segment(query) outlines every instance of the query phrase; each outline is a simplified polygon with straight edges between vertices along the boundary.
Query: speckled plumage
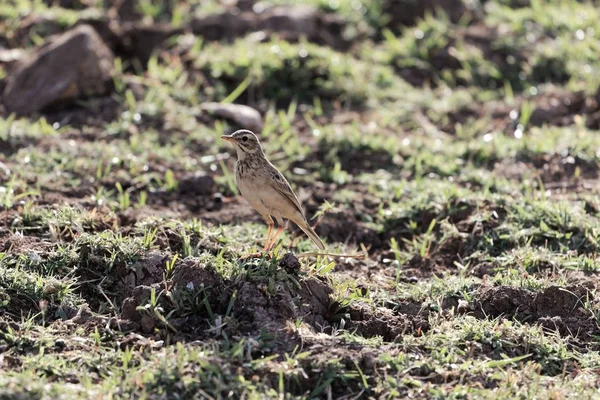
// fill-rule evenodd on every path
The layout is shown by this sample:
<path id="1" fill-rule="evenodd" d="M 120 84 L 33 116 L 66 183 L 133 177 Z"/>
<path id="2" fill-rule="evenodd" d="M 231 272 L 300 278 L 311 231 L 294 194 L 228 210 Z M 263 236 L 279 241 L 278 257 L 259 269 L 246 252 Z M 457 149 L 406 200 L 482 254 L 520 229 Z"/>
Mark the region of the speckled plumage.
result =
<path id="1" fill-rule="evenodd" d="M 252 132 L 245 130 L 240 130 L 229 136 L 222 137 L 234 144 L 238 157 L 235 170 L 236 182 L 241 193 L 248 203 L 264 217 L 270 227 L 265 250 L 269 247 L 269 236 L 273 226 L 273 217 L 277 221 L 278 227 L 277 232 L 273 238 L 273 242 L 285 225 L 285 219 L 291 220 L 299 226 L 320 249 L 325 249 L 324 244 L 307 222 L 300 204 L 293 190 L 283 175 L 269 162 L 264 153 L 257 137 Z"/>

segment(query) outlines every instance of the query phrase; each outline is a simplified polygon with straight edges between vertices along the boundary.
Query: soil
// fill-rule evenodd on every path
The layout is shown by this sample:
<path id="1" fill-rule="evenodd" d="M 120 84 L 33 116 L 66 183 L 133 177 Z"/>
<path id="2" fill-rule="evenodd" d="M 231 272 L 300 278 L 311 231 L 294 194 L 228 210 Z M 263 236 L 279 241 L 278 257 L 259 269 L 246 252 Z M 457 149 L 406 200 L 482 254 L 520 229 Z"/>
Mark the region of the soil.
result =
<path id="1" fill-rule="evenodd" d="M 552 286 L 538 292 L 534 292 L 527 289 L 503 286 L 499 286 L 490 288 L 482 287 L 473 305 L 474 313 L 479 318 L 499 317 L 510 318 L 515 318 L 523 322 L 532 323 L 538 323 L 547 329 L 555 331 L 562 335 L 587 340 L 597 335 L 600 331 L 597 320 L 591 311 L 585 305 L 594 301 L 594 294 L 584 286 L 578 285 L 565 287 Z"/>
<path id="2" fill-rule="evenodd" d="M 401 340 L 402 335 L 409 334 L 419 336 L 429 330 L 429 326 L 426 313 L 417 313 L 413 315 L 407 313 L 395 312 L 389 309 L 382 307 L 374 308 L 360 305 L 356 305 L 350 308 L 349 313 L 350 320 L 345 326 L 348 330 L 356 332 L 360 335 L 368 338 L 380 335 L 385 342 L 393 342 Z"/>
<path id="3" fill-rule="evenodd" d="M 173 270 L 171 279 L 166 277 L 164 265 L 167 260 L 163 253 L 150 253 L 131 267 L 128 273 L 119 280 L 118 286 L 123 305 L 119 316 L 120 320 L 133 322 L 132 329 L 143 334 L 157 332 L 161 335 L 169 329 L 177 331 L 180 340 L 197 340 L 202 337 L 208 338 L 206 331 L 211 329 L 207 319 L 210 313 L 225 315 L 229 304 L 226 300 L 236 291 L 236 297 L 231 311 L 235 319 L 235 325 L 223 327 L 230 334 L 256 335 L 265 330 L 274 335 L 278 348 L 290 352 L 299 340 L 287 324 L 299 318 L 318 332 L 329 325 L 328 314 L 330 307 L 330 296 L 333 291 L 327 281 L 316 278 L 302 278 L 298 280 L 299 288 L 290 284 L 277 286 L 274 293 L 268 293 L 263 282 L 250 280 L 240 282 L 226 281 L 219 277 L 213 269 L 184 260 L 178 263 Z M 179 296 L 205 296 L 210 305 L 211 310 L 203 308 L 191 314 L 185 310 L 180 310 L 173 298 Z M 141 309 L 148 304 L 153 290 L 157 296 L 159 305 L 165 313 L 171 313 L 170 326 L 165 326 L 157 316 Z M 290 273 L 298 273 L 300 264 L 296 257 L 290 253 L 280 260 L 280 266 Z"/>

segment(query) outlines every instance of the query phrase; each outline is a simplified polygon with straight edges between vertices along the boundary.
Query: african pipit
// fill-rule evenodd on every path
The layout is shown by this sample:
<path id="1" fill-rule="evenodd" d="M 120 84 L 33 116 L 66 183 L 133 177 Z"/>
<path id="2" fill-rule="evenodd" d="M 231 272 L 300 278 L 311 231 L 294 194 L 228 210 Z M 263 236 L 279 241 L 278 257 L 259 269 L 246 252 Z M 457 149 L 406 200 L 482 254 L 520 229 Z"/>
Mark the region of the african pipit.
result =
<path id="1" fill-rule="evenodd" d="M 236 182 L 241 193 L 248 203 L 263 216 L 269 226 L 267 237 L 263 252 L 269 251 L 273 246 L 278 236 L 287 225 L 285 219 L 289 219 L 299 226 L 304 232 L 321 250 L 325 249 L 324 244 L 308 223 L 304 215 L 300 202 L 286 179 L 266 157 L 256 135 L 248 130 L 238 130 L 232 134 L 221 136 L 225 140 L 231 142 L 235 147 L 238 158 L 235 169 Z M 273 217 L 277 221 L 278 227 L 273 237 L 271 235 L 274 225 Z"/>

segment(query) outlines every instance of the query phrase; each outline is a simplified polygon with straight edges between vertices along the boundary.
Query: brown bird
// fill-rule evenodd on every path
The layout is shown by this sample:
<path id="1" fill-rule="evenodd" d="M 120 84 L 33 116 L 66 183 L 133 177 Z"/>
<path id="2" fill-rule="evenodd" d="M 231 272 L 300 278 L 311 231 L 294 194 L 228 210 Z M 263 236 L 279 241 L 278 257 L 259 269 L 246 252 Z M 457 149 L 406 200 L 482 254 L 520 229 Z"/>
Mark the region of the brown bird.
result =
<path id="1" fill-rule="evenodd" d="M 230 135 L 223 135 L 221 138 L 232 143 L 236 150 L 238 158 L 235 169 L 236 183 L 242 195 L 250 205 L 263 216 L 269 226 L 267 237 L 263 252 L 268 251 L 273 247 L 278 236 L 287 225 L 285 219 L 293 221 L 313 242 L 319 249 L 324 250 L 325 245 L 306 220 L 300 202 L 286 179 L 266 157 L 257 136 L 249 130 L 239 130 Z M 277 221 L 278 227 L 273 237 L 271 235 L 274 225 L 273 217 Z"/>

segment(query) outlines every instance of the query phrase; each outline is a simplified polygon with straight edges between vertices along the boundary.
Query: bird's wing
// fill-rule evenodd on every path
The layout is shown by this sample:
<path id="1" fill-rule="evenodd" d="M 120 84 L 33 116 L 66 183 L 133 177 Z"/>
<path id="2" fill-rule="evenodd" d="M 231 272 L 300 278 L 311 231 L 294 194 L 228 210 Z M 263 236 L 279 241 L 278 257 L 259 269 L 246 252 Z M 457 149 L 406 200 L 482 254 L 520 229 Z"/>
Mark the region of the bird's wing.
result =
<path id="1" fill-rule="evenodd" d="M 283 175 L 271 164 L 269 169 L 268 167 L 269 178 L 268 181 L 273 187 L 278 192 L 293 204 L 300 214 L 304 217 L 304 213 L 301 205 L 298 199 L 290 185 Z"/>

